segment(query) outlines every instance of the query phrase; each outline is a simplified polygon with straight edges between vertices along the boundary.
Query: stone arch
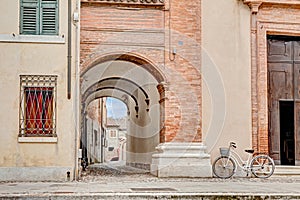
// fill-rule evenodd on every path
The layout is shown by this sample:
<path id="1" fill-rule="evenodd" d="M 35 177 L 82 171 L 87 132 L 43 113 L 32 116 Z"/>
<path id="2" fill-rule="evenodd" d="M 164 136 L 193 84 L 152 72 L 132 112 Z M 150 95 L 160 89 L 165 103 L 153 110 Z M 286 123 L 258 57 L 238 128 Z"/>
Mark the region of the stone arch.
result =
<path id="1" fill-rule="evenodd" d="M 141 67 L 142 67 L 155 77 L 159 84 L 160 83 L 167 82 L 167 79 L 163 72 L 150 60 L 145 57 L 135 53 L 129 52 L 131 53 L 124 53 L 118 52 L 120 53 L 115 53 L 102 55 L 94 56 L 88 60 L 81 64 L 81 77 L 91 68 L 100 63 L 107 62 L 105 61 L 120 60 L 127 61 L 135 64 Z"/>
<path id="2" fill-rule="evenodd" d="M 127 146 L 132 155 L 128 156 L 131 159 L 129 164 L 146 167 L 149 168 L 151 163 L 151 155 L 155 152 L 155 148 L 161 141 L 163 132 L 164 116 L 164 83 L 166 79 L 164 75 L 154 63 L 139 55 L 131 53 L 126 54 L 118 53 L 106 55 L 94 57 L 82 64 L 81 71 L 81 90 L 82 110 L 81 114 L 83 120 L 85 113 L 85 109 L 89 103 L 96 99 L 104 97 L 113 97 L 121 100 L 125 102 L 123 98 L 124 95 L 131 99 L 126 105 L 128 109 L 128 113 L 137 113 L 134 115 L 130 115 L 130 135 L 127 142 Z M 117 71 L 115 67 L 119 65 L 124 65 L 124 77 L 122 76 L 122 72 Z M 136 76 L 136 73 L 141 73 L 149 81 L 144 84 L 143 79 Z M 139 143 L 146 148 L 143 149 L 134 146 Z M 149 127 L 154 126 L 153 132 L 152 134 Z M 132 78 L 129 74 L 131 73 L 135 74 Z M 146 161 L 141 157 L 147 157 Z M 83 128 L 82 127 L 82 135 L 87 133 L 83 133 Z M 84 119 L 81 123 L 84 124 Z M 153 121 L 158 120 L 157 123 Z M 152 144 L 147 146 L 150 142 Z M 126 71 L 127 67 L 129 71 Z"/>

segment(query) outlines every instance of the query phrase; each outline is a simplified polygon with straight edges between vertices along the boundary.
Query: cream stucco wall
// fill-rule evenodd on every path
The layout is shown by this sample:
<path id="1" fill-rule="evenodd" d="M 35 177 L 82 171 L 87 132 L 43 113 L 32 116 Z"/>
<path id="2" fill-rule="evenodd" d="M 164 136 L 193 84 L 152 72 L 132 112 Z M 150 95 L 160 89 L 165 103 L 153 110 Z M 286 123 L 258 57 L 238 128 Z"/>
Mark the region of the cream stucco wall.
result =
<path id="1" fill-rule="evenodd" d="M 221 146 L 228 146 L 230 141 L 236 141 L 238 148 L 241 153 L 243 149 L 252 147 L 251 118 L 251 70 L 250 61 L 251 57 L 250 40 L 250 13 L 249 8 L 240 1 L 234 0 L 202 0 L 202 60 L 203 82 L 203 139 L 207 145 L 213 161 L 218 154 L 218 148 Z"/>
<path id="2" fill-rule="evenodd" d="M 75 38 L 73 35 L 72 85 L 72 98 L 67 100 L 67 28 L 68 24 L 67 17 L 68 6 L 67 1 L 59 1 L 59 35 L 42 37 L 38 36 L 27 36 L 23 37 L 19 35 L 19 1 L 2 0 L 0 8 L 0 21 L 1 25 L 0 36 L 0 86 L 1 96 L 0 111 L 1 109 L 0 121 L 1 125 L 0 130 L 0 180 L 8 180 L 21 179 L 26 180 L 35 179 L 39 180 L 56 179 L 66 179 L 66 171 L 70 171 L 72 177 L 75 164 L 75 140 L 77 121 L 75 102 L 76 92 L 75 84 L 77 80 L 75 73 Z M 56 121 L 57 131 L 57 142 L 50 142 L 46 143 L 36 142 L 18 142 L 19 124 L 20 75 L 57 75 L 57 117 Z M 23 170 L 24 174 L 20 177 L 15 172 L 19 169 Z M 75 27 L 73 26 L 73 34 L 75 36 Z M 24 175 L 29 171 L 28 176 Z"/>

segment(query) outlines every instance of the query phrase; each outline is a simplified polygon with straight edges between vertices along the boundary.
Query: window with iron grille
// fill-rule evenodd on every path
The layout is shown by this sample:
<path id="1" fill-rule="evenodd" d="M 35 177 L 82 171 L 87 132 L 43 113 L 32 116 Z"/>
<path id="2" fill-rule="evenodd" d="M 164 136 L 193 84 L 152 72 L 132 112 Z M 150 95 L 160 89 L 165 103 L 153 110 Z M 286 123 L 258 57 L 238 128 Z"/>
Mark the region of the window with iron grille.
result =
<path id="1" fill-rule="evenodd" d="M 56 96 L 57 76 L 53 75 L 21 75 L 20 78 L 20 118 L 19 133 L 19 137 L 45 137 L 49 136 L 56 137 Z"/>
<path id="2" fill-rule="evenodd" d="M 58 35 L 58 0 L 20 0 L 20 34 L 29 35 Z"/>

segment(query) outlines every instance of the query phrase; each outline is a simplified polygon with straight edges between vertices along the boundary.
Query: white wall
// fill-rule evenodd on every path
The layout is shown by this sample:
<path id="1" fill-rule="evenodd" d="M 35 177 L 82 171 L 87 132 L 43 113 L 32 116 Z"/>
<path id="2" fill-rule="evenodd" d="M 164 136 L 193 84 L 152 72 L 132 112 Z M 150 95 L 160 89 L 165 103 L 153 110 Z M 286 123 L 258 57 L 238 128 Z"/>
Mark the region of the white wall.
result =
<path id="1" fill-rule="evenodd" d="M 240 153 L 245 148 L 252 148 L 251 123 L 251 71 L 250 58 L 251 54 L 250 43 L 250 15 L 249 8 L 240 1 L 232 0 L 202 0 L 202 49 L 203 91 L 203 139 L 206 143 L 211 154 L 212 159 L 215 159 L 218 154 L 218 148 L 221 146 L 228 146 L 229 141 L 236 141 Z"/>

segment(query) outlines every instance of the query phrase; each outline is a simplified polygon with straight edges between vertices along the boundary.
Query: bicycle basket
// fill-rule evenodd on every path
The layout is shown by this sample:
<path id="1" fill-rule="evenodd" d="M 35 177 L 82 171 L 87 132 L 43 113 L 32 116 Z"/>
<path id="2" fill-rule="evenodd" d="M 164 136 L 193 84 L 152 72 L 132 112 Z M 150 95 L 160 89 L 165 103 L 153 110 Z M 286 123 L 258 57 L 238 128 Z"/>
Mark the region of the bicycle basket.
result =
<path id="1" fill-rule="evenodd" d="M 221 148 L 219 149 L 220 151 L 221 156 L 229 156 L 229 148 Z"/>

